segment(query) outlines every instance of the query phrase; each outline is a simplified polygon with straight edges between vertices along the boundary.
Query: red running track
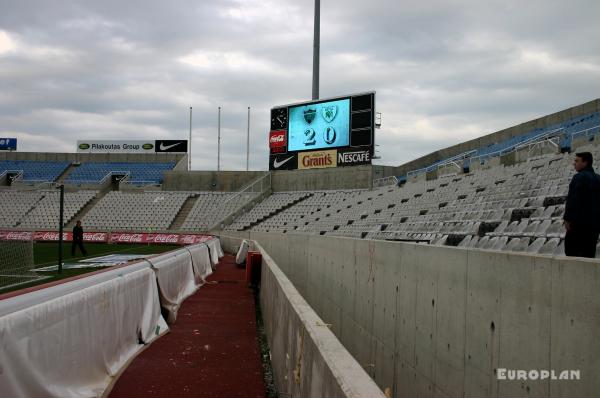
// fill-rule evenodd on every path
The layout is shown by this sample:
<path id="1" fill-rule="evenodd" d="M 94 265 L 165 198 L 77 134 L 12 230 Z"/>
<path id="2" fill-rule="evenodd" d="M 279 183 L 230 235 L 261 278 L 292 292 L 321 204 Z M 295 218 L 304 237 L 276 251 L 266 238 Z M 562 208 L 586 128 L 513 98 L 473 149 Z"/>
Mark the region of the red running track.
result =
<path id="1" fill-rule="evenodd" d="M 170 332 L 157 340 L 133 360 L 117 381 L 110 394 L 111 398 L 130 397 L 265 397 L 265 390 L 255 314 L 255 306 L 252 292 L 245 283 L 245 270 L 236 267 L 234 256 L 227 255 L 220 261 L 215 273 L 207 280 L 218 283 L 203 285 L 197 293 L 185 300 L 178 312 L 177 320 L 170 328 Z"/>

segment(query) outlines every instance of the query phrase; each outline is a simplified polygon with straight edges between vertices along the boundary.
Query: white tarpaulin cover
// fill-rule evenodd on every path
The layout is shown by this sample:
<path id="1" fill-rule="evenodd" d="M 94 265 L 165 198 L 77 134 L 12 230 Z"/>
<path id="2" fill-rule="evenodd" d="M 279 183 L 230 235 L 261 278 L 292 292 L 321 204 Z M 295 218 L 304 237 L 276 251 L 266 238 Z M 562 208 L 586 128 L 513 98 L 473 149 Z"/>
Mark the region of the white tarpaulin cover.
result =
<path id="1" fill-rule="evenodd" d="M 147 264 L 137 264 L 130 267 L 117 269 L 0 301 L 0 396 L 5 397 L 100 397 L 114 375 L 146 344 L 169 329 L 161 315 L 155 273 Z"/>
<path id="2" fill-rule="evenodd" d="M 167 321 L 171 323 L 175 322 L 180 304 L 188 297 L 197 291 L 197 287 L 195 282 L 190 251 L 184 248 L 145 260 L 150 262 L 156 273 L 157 278 L 161 305 L 168 313 Z"/>
<path id="3" fill-rule="evenodd" d="M 186 249 L 190 252 L 196 280 L 196 285 L 200 286 L 204 284 L 208 276 L 212 274 L 212 269 L 210 255 L 208 247 L 204 244 L 198 244 L 196 245 L 186 246 Z"/>
<path id="4" fill-rule="evenodd" d="M 247 240 L 243 240 L 238 251 L 236 255 L 236 264 L 243 264 L 246 260 L 247 255 L 249 248 L 249 244 Z"/>
<path id="5" fill-rule="evenodd" d="M 220 240 L 218 238 L 214 238 L 210 240 L 206 242 L 206 243 L 210 250 L 211 260 L 213 264 L 213 265 L 217 265 L 219 262 L 219 258 L 223 258 L 224 254 L 220 244 Z"/>

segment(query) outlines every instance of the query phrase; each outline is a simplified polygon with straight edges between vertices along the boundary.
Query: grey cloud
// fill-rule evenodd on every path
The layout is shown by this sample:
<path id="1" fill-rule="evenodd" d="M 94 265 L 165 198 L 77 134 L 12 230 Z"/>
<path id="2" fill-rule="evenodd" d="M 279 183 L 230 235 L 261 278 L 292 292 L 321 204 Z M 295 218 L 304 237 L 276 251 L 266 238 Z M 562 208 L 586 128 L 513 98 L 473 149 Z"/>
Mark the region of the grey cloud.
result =
<path id="1" fill-rule="evenodd" d="M 252 106 L 251 141 L 251 168 L 267 168 L 267 136 L 271 106 L 310 99 L 312 56 L 312 2 L 272 1 L 182 1 L 171 3 L 153 1 L 51 2 L 32 0 L 1 5 L 0 28 L 16 40 L 23 51 L 0 53 L 0 135 L 18 134 L 27 150 L 64 150 L 81 137 L 188 137 L 188 106 L 194 107 L 193 168 L 216 169 L 216 107 L 223 106 L 222 166 L 226 169 L 245 169 L 246 106 Z M 376 89 L 378 110 L 383 113 L 384 127 L 376 133 L 383 164 L 399 164 L 434 150 L 593 99 L 600 90 L 600 45 L 596 20 L 600 4 L 592 0 L 567 3 L 555 1 L 518 2 L 433 1 L 421 2 L 374 0 L 368 2 L 334 0 L 322 2 L 321 97 Z M 179 62 L 193 54 L 240 57 L 250 65 L 243 68 L 217 62 L 199 67 Z"/>

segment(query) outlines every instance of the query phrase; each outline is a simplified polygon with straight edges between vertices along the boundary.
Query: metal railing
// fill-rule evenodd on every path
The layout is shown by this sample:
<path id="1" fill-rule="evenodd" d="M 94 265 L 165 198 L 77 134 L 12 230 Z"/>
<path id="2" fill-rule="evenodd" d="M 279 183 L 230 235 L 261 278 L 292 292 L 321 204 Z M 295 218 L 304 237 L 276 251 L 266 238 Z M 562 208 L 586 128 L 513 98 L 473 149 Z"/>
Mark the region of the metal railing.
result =
<path id="1" fill-rule="evenodd" d="M 598 125 L 582 130 L 572 133 L 571 136 L 572 138 L 576 138 L 576 136 L 585 134 L 585 137 L 589 139 L 590 135 L 595 135 L 600 133 L 600 125 Z M 595 131 L 593 134 L 590 134 L 591 131 Z"/>
<path id="2" fill-rule="evenodd" d="M 226 200 L 223 204 L 226 204 L 231 201 L 243 194 L 250 193 L 262 193 L 267 189 L 271 189 L 271 173 L 267 172 L 264 176 L 260 177 L 259 179 L 248 184 L 235 194 Z"/>
<path id="3" fill-rule="evenodd" d="M 2 177 L 10 173 L 16 173 L 15 175 L 11 177 L 11 181 L 14 182 L 23 180 L 22 179 L 24 174 L 24 170 L 7 170 L 1 174 L 0 177 Z"/>
<path id="4" fill-rule="evenodd" d="M 472 156 L 479 151 L 478 149 L 465 152 L 445 160 L 441 162 L 418 169 L 409 171 L 407 174 L 408 177 L 435 170 L 451 163 L 460 168 L 456 161 L 468 158 L 472 161 L 488 159 L 494 157 L 501 156 L 526 147 L 530 150 L 536 146 L 546 143 L 558 147 L 559 143 L 552 140 L 559 139 L 570 135 L 571 139 L 584 133 L 586 137 L 593 135 L 600 134 L 600 124 L 586 129 L 571 133 L 566 133 L 564 127 L 559 128 L 533 136 L 519 143 L 505 147 L 496 151 L 475 156 Z"/>
<path id="5" fill-rule="evenodd" d="M 395 176 L 391 176 L 387 177 L 384 177 L 376 179 L 373 180 L 373 188 L 377 188 L 390 185 L 398 185 L 398 178 Z"/>
<path id="6" fill-rule="evenodd" d="M 432 165 L 419 169 L 407 172 L 407 177 L 423 173 L 424 172 L 428 172 L 438 170 L 443 167 L 449 165 L 453 165 L 462 170 L 462 166 L 458 165 L 457 161 L 464 160 L 468 158 L 472 158 L 473 154 L 477 153 L 477 150 L 471 150 L 446 159 Z"/>
<path id="7" fill-rule="evenodd" d="M 249 199 L 247 201 L 240 204 L 233 210 L 220 220 L 214 224 L 208 231 L 219 228 L 227 219 L 234 216 L 251 201 L 272 188 L 272 177 L 270 172 L 268 172 L 257 180 L 250 183 L 222 203 L 222 207 L 226 205 L 230 202 L 238 198 L 242 195 L 252 194 L 256 193 L 258 195 L 249 195 Z"/>

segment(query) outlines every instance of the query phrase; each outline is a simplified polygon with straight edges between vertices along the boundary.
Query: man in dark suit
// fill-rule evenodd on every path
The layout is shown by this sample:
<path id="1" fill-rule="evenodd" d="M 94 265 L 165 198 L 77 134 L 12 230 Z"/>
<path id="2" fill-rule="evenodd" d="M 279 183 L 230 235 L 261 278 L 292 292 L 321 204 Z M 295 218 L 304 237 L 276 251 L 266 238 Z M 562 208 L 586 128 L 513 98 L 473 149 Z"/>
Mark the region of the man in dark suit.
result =
<path id="1" fill-rule="evenodd" d="M 75 255 L 76 245 L 80 250 L 83 256 L 87 255 L 87 251 L 85 249 L 83 245 L 83 229 L 81 225 L 81 221 L 79 220 L 78 220 L 75 227 L 73 229 L 73 238 L 71 251 L 71 255 L 73 256 Z"/>
<path id="2" fill-rule="evenodd" d="M 600 231 L 600 176 L 594 172 L 592 154 L 588 152 L 576 153 L 573 165 L 577 173 L 573 177 L 570 183 L 563 219 L 566 231 L 565 240 L 565 255 L 570 256 L 595 258 L 596 246 Z"/>

